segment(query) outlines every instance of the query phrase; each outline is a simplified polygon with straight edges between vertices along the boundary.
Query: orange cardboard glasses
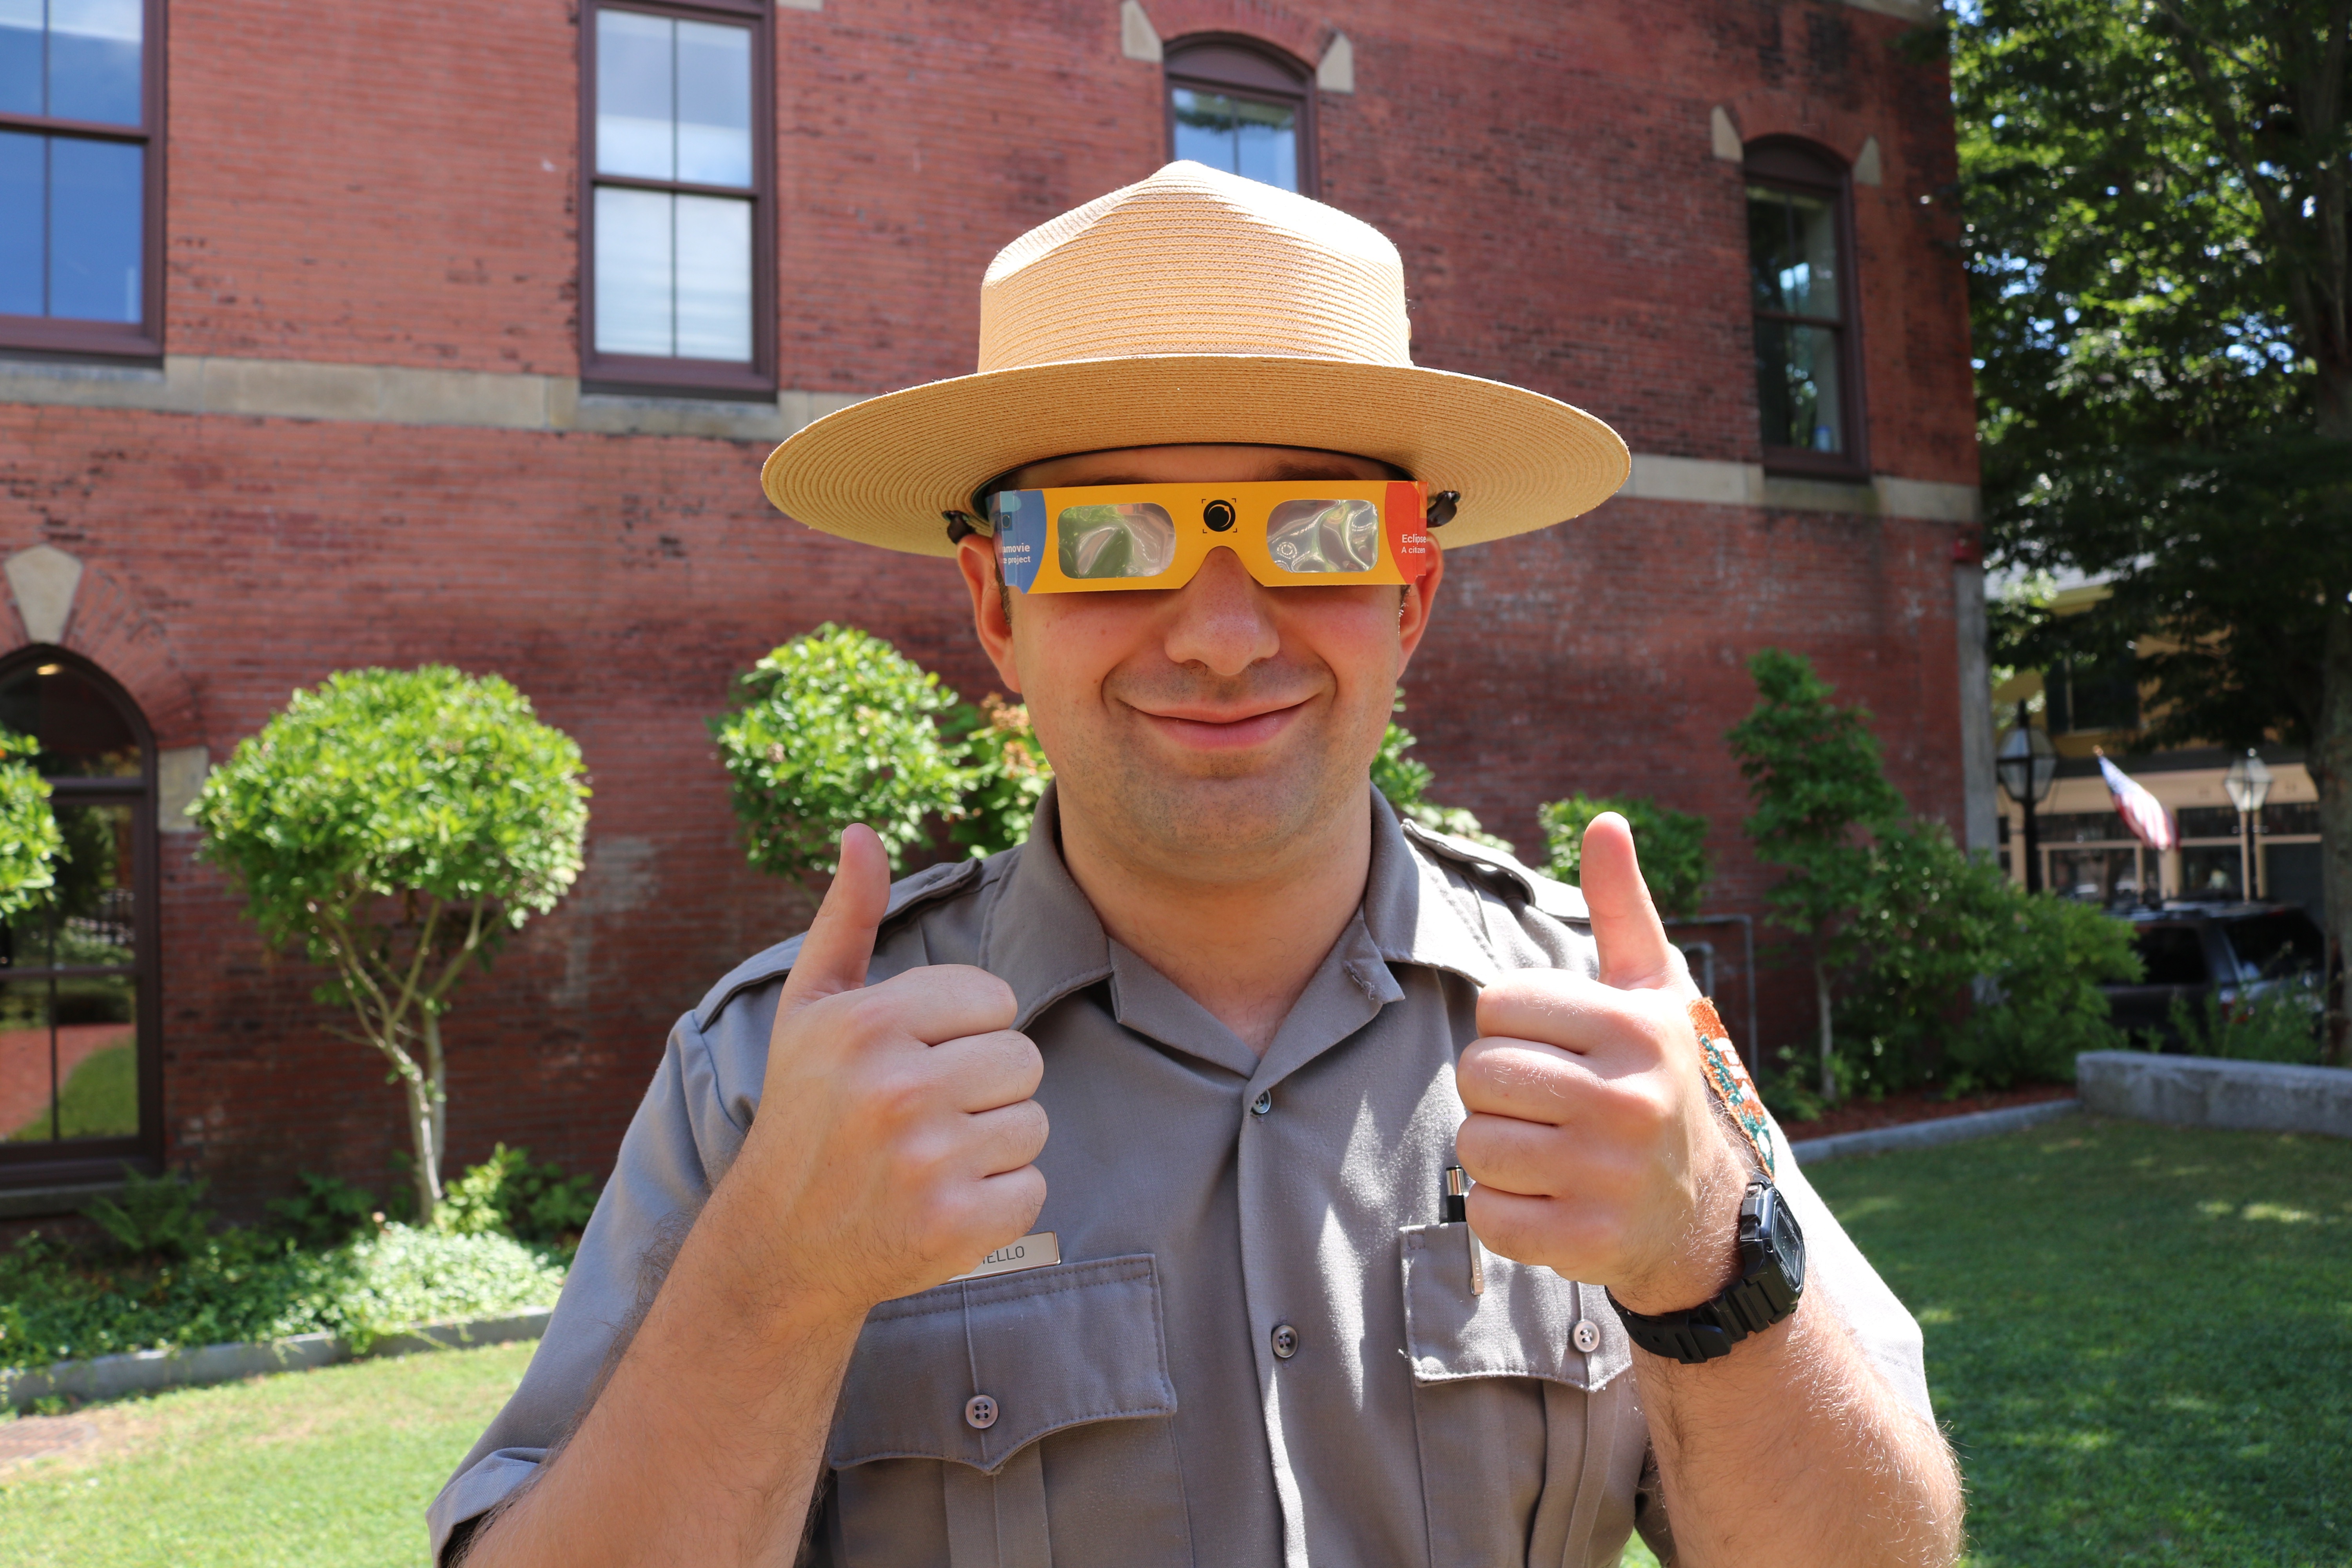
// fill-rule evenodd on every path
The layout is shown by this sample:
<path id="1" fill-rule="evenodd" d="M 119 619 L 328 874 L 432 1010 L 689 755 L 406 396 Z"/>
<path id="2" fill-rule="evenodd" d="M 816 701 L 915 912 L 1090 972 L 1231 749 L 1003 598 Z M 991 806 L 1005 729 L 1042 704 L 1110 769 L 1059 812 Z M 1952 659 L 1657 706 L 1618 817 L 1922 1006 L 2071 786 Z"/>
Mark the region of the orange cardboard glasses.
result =
<path id="1" fill-rule="evenodd" d="M 1177 588 L 1191 581 L 1213 549 L 1230 549 L 1257 583 L 1275 587 L 1411 584 L 1433 566 L 1436 548 L 1428 530 L 1451 518 L 1456 496 L 1449 490 L 1432 499 L 1420 482 L 1312 480 L 1124 485 L 1000 491 L 990 497 L 989 510 L 1006 585 L 1032 594 Z"/>

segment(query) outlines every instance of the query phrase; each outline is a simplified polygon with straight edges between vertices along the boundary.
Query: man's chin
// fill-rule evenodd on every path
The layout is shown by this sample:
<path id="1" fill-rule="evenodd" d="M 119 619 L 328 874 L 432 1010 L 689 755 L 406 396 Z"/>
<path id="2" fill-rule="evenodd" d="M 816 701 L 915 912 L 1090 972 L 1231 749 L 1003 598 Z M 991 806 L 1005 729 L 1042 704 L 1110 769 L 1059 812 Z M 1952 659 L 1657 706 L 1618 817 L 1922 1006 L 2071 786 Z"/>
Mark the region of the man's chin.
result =
<path id="1" fill-rule="evenodd" d="M 1225 757 L 1180 773 L 1151 769 L 1146 760 L 1097 798 L 1082 805 L 1119 845 L 1122 855 L 1198 875 L 1209 870 L 1211 880 L 1254 879 L 1326 836 L 1334 815 L 1354 793 L 1336 789 L 1330 781 L 1299 770 L 1239 766 L 1240 758 Z"/>

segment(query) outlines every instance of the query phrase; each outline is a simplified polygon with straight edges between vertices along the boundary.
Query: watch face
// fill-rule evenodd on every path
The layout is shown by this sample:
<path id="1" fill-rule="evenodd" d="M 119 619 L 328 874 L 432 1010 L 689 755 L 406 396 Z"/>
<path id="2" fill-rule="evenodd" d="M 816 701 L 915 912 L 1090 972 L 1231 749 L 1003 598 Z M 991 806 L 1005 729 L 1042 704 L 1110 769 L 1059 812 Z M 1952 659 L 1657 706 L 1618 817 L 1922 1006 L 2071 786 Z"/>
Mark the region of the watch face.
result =
<path id="1" fill-rule="evenodd" d="M 1770 1235 L 1773 1250 L 1781 1262 L 1783 1272 L 1790 1282 L 1801 1286 L 1805 1277 L 1805 1245 L 1801 1231 L 1786 1201 L 1776 1194 L 1770 1207 Z"/>

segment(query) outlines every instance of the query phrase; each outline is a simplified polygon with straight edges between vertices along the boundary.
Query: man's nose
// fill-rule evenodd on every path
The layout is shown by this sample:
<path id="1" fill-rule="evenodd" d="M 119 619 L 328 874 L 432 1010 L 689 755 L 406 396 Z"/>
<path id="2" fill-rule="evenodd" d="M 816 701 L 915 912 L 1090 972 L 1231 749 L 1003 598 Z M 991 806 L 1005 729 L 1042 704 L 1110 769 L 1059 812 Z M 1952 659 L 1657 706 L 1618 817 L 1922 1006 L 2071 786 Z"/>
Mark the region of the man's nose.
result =
<path id="1" fill-rule="evenodd" d="M 1167 626 L 1165 655 L 1177 664 L 1201 663 L 1218 677 L 1236 677 L 1258 660 L 1273 658 L 1279 650 L 1280 641 L 1265 589 L 1252 578 L 1231 549 L 1213 549 L 1193 579 L 1178 592 Z"/>

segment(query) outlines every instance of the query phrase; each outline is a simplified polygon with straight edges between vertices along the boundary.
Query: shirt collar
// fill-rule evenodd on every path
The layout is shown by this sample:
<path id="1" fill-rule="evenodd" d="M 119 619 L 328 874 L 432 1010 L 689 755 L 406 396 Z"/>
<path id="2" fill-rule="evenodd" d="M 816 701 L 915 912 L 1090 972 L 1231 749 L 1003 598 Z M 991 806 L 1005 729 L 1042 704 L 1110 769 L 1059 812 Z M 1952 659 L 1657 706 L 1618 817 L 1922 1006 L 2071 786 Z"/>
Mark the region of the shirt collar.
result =
<path id="1" fill-rule="evenodd" d="M 1500 974 L 1485 926 L 1487 903 L 1464 877 L 1454 876 L 1407 837 L 1391 804 L 1375 789 L 1370 791 L 1373 815 L 1372 853 L 1362 911 L 1363 924 L 1381 957 L 1388 963 L 1412 964 L 1453 972 L 1483 989 Z"/>
<path id="2" fill-rule="evenodd" d="M 1063 998 L 1116 974 L 1114 1008 L 1123 1025 L 1238 1069 L 1244 1062 L 1217 1047 L 1226 1041 L 1246 1056 L 1246 1048 L 1219 1025 L 1212 1046 L 1201 1028 L 1214 1020 L 1133 953 L 1116 948 L 1058 853 L 1058 792 L 1050 784 L 1040 802 L 1031 831 L 983 919 L 979 963 L 1011 985 L 1019 1006 L 1014 1028 L 1026 1029 L 1040 1013 Z M 1287 1037 L 1310 1016 L 1370 1005 L 1371 1013 L 1402 994 L 1385 965 L 1403 963 L 1451 972 L 1483 988 L 1500 973 L 1484 932 L 1484 901 L 1465 879 L 1453 877 L 1407 838 L 1386 798 L 1368 787 L 1373 824 L 1370 860 L 1362 907 L 1286 1021 L 1261 1070 L 1276 1068 L 1284 1058 L 1316 1054 L 1321 1047 Z"/>
<path id="3" fill-rule="evenodd" d="M 1027 841 L 1008 858 L 1014 862 L 983 918 L 978 962 L 1013 988 L 1019 1007 L 1013 1028 L 1025 1030 L 1039 1013 L 1071 994 L 1106 979 L 1113 971 L 1108 940 L 1090 902 L 1073 880 L 1059 855 L 1057 790 L 1050 784 L 1040 800 Z"/>

